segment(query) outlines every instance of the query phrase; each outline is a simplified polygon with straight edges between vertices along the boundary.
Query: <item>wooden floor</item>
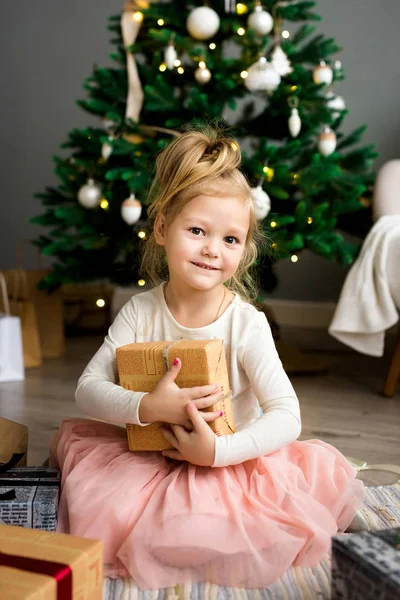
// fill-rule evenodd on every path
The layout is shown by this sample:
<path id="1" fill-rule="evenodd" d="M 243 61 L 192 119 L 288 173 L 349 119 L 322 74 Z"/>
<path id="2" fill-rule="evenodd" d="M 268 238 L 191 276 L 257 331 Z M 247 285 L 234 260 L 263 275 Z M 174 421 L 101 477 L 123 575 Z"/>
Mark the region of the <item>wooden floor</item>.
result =
<path id="1" fill-rule="evenodd" d="M 315 352 L 331 361 L 331 367 L 327 373 L 308 376 L 290 376 L 301 402 L 303 425 L 301 439 L 317 438 L 334 445 L 347 456 L 373 463 L 390 463 L 400 465 L 400 388 L 392 399 L 384 398 L 381 393 L 392 346 L 388 344 L 388 352 L 382 360 L 355 353 L 318 332 L 293 329 L 282 331 L 283 338 L 306 352 Z M 41 368 L 27 370 L 26 382 L 6 383 L 0 384 L 0 416 L 29 425 L 29 443 L 28 464 L 41 464 L 48 455 L 49 439 L 64 417 L 81 416 L 75 405 L 74 394 L 77 380 L 83 369 L 102 341 L 102 336 L 67 337 L 67 350 L 62 358 L 45 361 Z M 398 480 L 396 476 L 380 474 L 364 476 L 365 481 L 369 479 L 374 483 L 388 483 Z"/>

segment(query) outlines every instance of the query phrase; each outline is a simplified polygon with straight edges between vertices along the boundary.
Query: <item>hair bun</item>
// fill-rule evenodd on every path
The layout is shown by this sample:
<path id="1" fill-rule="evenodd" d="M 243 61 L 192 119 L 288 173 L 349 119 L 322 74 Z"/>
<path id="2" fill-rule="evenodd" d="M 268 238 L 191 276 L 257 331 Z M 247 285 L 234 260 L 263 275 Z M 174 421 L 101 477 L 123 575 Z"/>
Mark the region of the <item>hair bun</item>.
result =
<path id="1" fill-rule="evenodd" d="M 228 170 L 238 168 L 241 162 L 241 152 L 238 144 L 233 138 L 227 137 L 217 137 L 213 131 L 211 131 L 207 146 L 201 158 L 201 162 L 206 161 L 218 162 L 224 169 Z"/>

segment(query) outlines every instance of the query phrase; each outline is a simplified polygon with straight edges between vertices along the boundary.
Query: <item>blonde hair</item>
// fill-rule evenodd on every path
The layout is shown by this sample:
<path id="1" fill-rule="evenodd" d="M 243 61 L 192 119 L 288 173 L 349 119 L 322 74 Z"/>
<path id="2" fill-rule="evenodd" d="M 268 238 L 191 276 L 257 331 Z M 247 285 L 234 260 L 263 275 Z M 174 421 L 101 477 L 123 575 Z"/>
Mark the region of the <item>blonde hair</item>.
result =
<path id="1" fill-rule="evenodd" d="M 164 247 L 157 244 L 154 235 L 154 227 L 157 217 L 163 216 L 167 225 L 171 223 L 187 203 L 195 197 L 201 194 L 242 197 L 250 208 L 250 224 L 243 254 L 236 272 L 226 283 L 227 288 L 238 293 L 242 298 L 249 302 L 254 302 L 258 295 L 258 282 L 253 275 L 261 246 L 266 243 L 266 236 L 254 213 L 250 192 L 250 186 L 245 176 L 239 169 L 241 162 L 241 153 L 239 145 L 235 139 L 216 126 L 206 126 L 202 128 L 191 128 L 182 133 L 159 154 L 156 160 L 156 172 L 149 194 L 151 203 L 148 209 L 148 217 L 151 228 L 151 233 L 144 247 L 140 272 L 152 285 L 157 285 L 168 278 L 168 266 Z"/>

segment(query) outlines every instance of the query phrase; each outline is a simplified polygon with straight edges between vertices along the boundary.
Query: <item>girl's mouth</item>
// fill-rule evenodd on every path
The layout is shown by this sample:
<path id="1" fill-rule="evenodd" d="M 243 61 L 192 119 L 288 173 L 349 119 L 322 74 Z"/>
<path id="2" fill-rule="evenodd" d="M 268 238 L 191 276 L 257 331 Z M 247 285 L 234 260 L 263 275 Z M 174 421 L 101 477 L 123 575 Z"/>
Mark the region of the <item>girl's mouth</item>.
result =
<path id="1" fill-rule="evenodd" d="M 207 270 L 220 270 L 215 267 L 213 267 L 204 263 L 191 263 L 198 267 Z"/>

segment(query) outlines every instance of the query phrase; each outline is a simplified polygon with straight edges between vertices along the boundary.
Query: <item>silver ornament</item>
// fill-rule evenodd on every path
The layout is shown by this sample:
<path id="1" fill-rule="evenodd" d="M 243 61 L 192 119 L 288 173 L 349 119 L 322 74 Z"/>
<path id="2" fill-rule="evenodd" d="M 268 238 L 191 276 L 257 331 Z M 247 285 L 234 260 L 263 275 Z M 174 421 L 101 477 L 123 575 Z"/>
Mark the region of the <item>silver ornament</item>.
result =
<path id="1" fill-rule="evenodd" d="M 132 192 L 129 197 L 125 200 L 123 202 L 121 206 L 121 215 L 123 219 L 128 225 L 132 225 L 138 221 L 141 215 L 142 210 L 142 206 L 140 202 L 136 200 L 135 196 Z"/>
<path id="2" fill-rule="evenodd" d="M 168 69 L 171 70 L 174 68 L 174 64 L 177 59 L 177 53 L 175 48 L 173 44 L 169 44 L 166 49 L 164 55 L 164 61 L 167 66 Z"/>
<path id="3" fill-rule="evenodd" d="M 256 6 L 253 13 L 250 14 L 248 18 L 247 23 L 248 28 L 253 30 L 257 35 L 267 35 L 272 31 L 273 27 L 273 18 L 267 11 L 263 10 L 262 6 Z"/>
<path id="4" fill-rule="evenodd" d="M 272 65 L 279 74 L 281 76 L 285 76 L 293 72 L 293 69 L 289 60 L 286 54 L 278 44 L 274 49 L 271 54 L 271 59 L 270 61 Z"/>
<path id="5" fill-rule="evenodd" d="M 245 80 L 245 85 L 251 92 L 263 91 L 267 91 L 268 94 L 272 94 L 281 82 L 281 78 L 279 74 L 267 60 L 265 57 L 261 57 L 258 61 L 249 67 L 247 76 Z"/>
<path id="6" fill-rule="evenodd" d="M 86 184 L 79 189 L 78 194 L 78 200 L 80 204 L 84 207 L 88 209 L 92 209 L 98 206 L 100 203 L 102 195 L 102 188 L 100 184 L 95 182 L 93 178 L 89 178 Z"/>
<path id="7" fill-rule="evenodd" d="M 186 26 L 189 33 L 195 40 L 207 40 L 216 34 L 220 25 L 220 19 L 217 13 L 213 9 L 206 6 L 202 6 L 192 10 L 188 17 Z"/>
<path id="8" fill-rule="evenodd" d="M 212 76 L 212 75 L 209 69 L 205 66 L 199 66 L 199 68 L 194 73 L 196 81 L 200 84 L 204 84 L 209 82 Z"/>
<path id="9" fill-rule="evenodd" d="M 256 187 L 251 189 L 250 193 L 253 201 L 254 212 L 257 219 L 260 220 L 264 219 L 270 211 L 271 207 L 271 202 L 269 197 L 267 193 L 263 190 L 261 184 Z"/>
<path id="10" fill-rule="evenodd" d="M 318 142 L 318 148 L 320 152 L 323 156 L 328 156 L 334 152 L 336 148 L 337 140 L 335 132 L 330 129 L 329 127 L 325 127 L 319 137 Z"/>
<path id="11" fill-rule="evenodd" d="M 289 130 L 292 137 L 297 137 L 300 132 L 301 128 L 301 120 L 297 108 L 292 108 L 291 115 L 288 122 Z"/>
<path id="12" fill-rule="evenodd" d="M 102 144 L 101 153 L 102 157 L 104 160 L 108 160 L 108 159 L 112 153 L 113 149 L 112 145 L 111 145 L 106 142 Z M 113 136 L 109 136 L 109 140 L 111 141 L 114 139 Z"/>

